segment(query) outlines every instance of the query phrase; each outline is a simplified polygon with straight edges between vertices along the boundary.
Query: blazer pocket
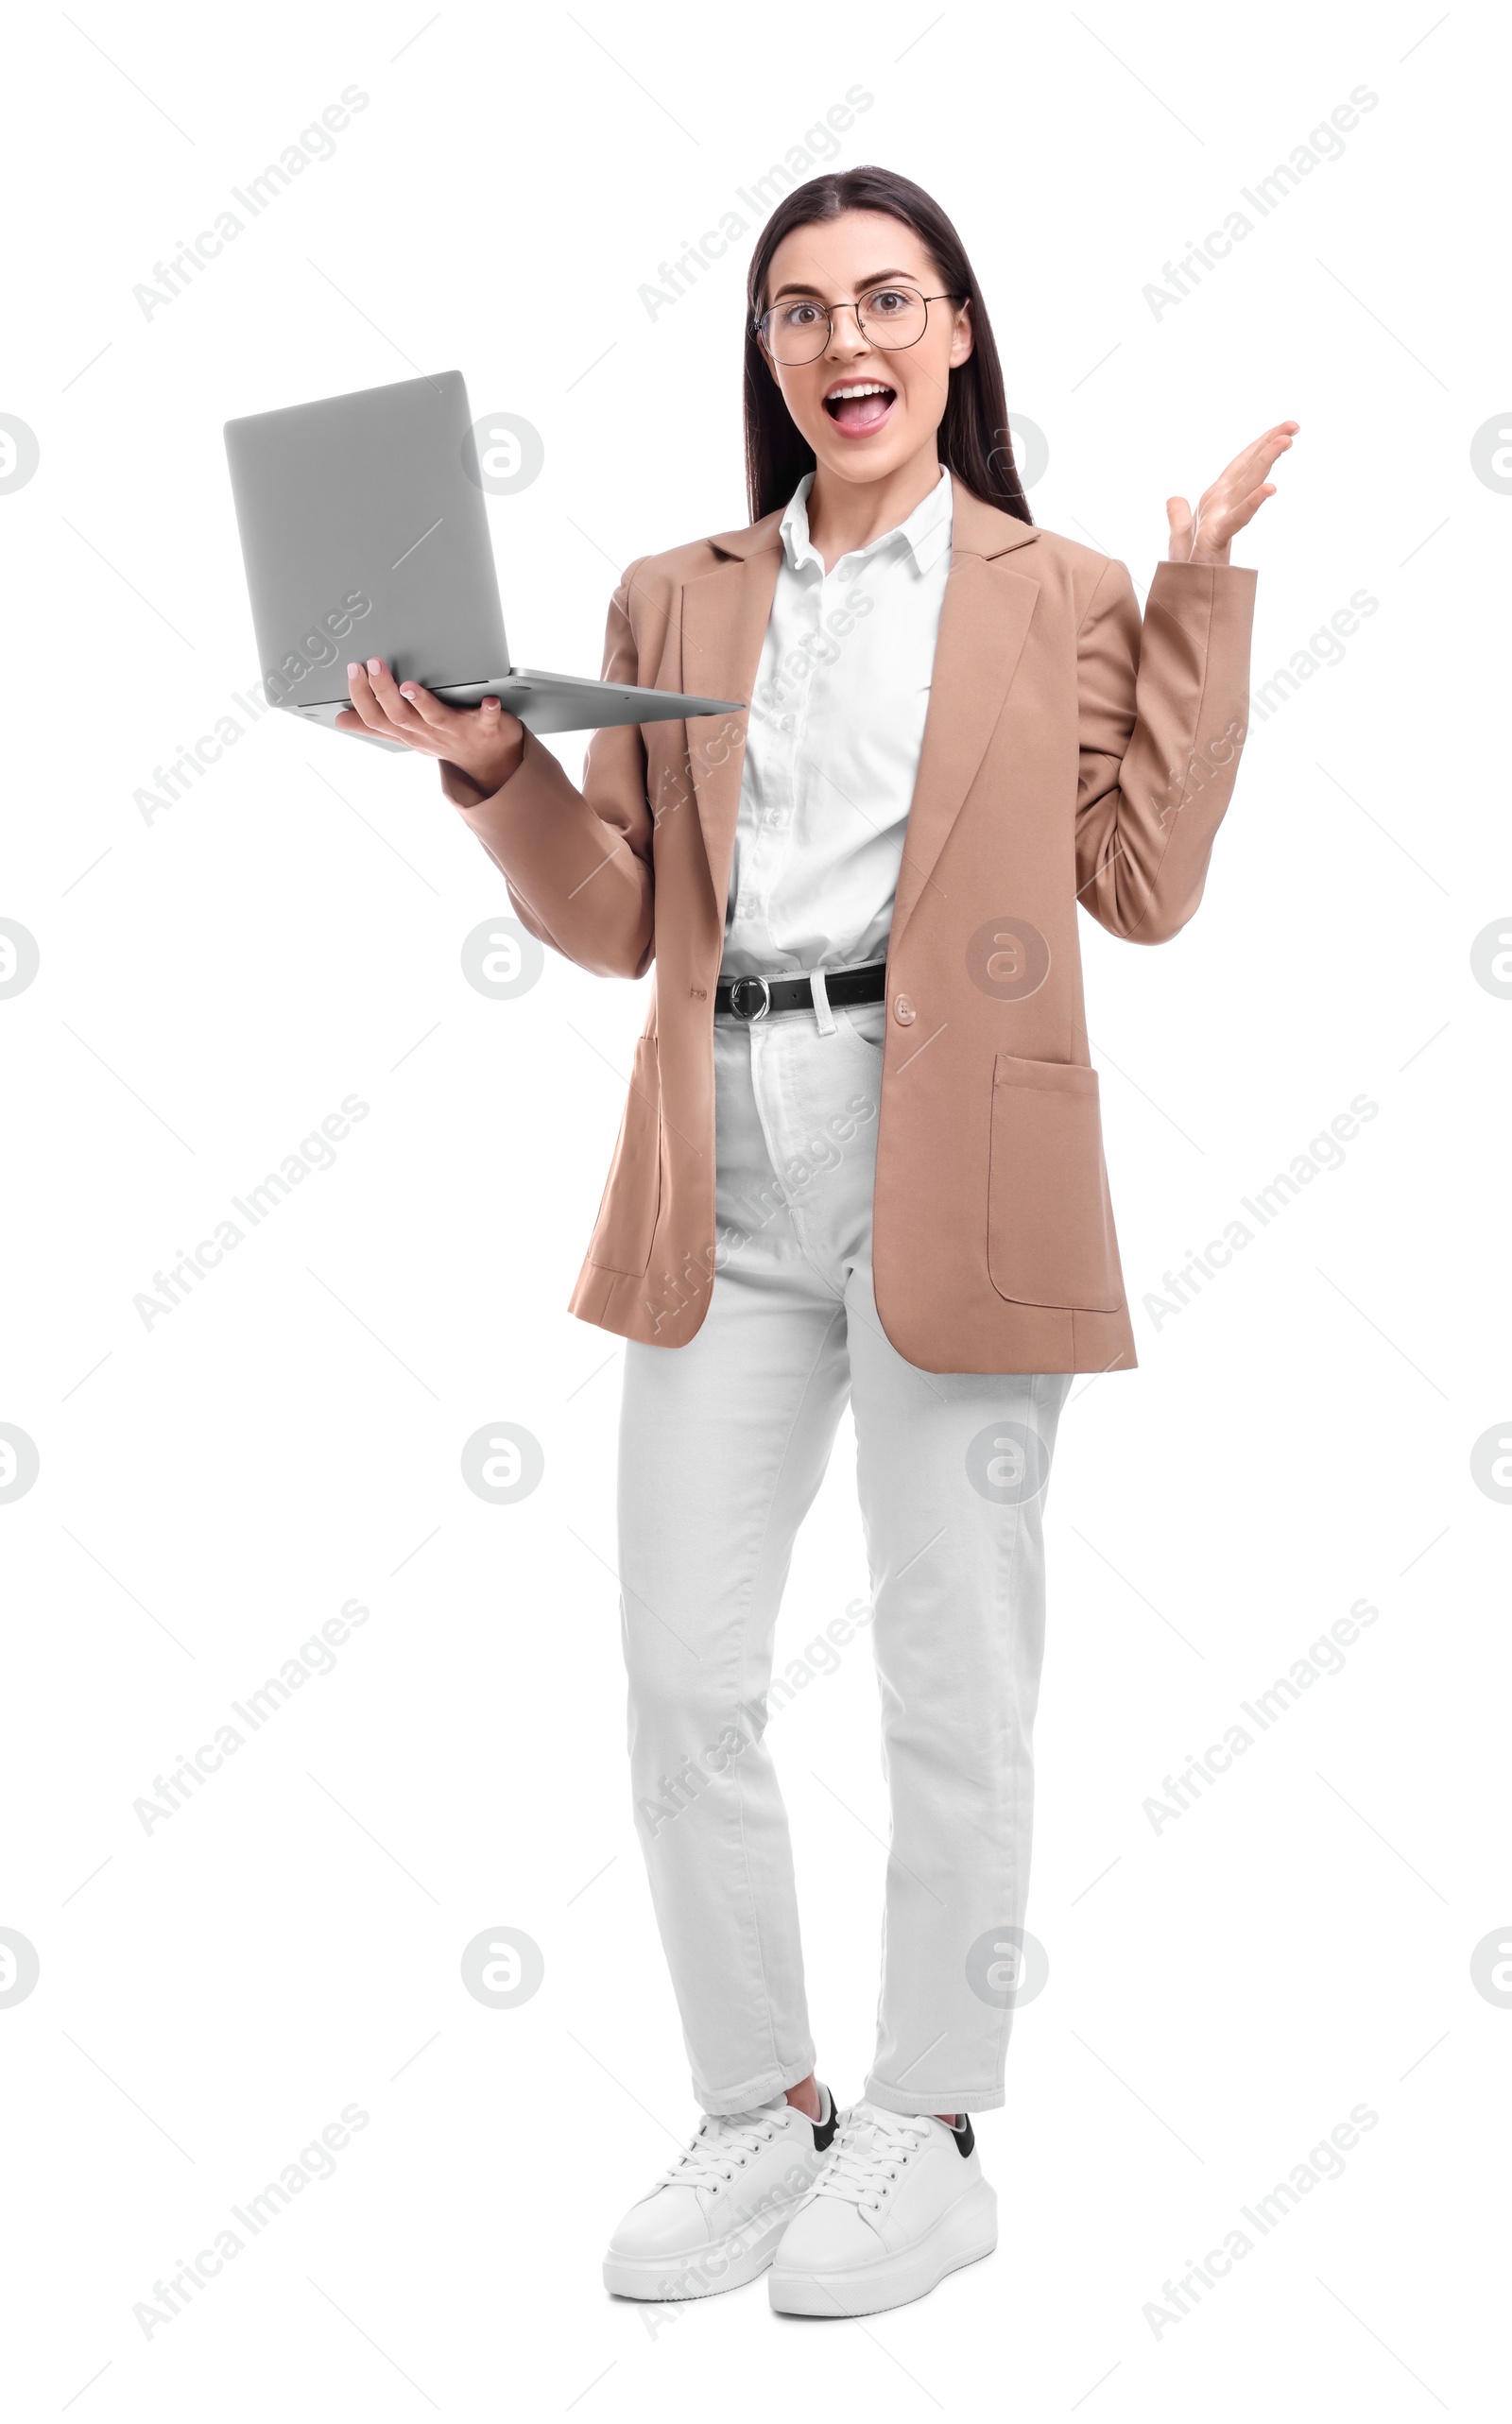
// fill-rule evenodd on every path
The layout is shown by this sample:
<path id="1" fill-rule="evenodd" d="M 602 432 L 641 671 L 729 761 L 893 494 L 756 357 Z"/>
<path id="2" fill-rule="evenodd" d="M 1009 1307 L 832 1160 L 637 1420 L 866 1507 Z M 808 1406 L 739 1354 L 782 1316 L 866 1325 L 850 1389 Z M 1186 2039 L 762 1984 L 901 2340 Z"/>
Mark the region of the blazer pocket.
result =
<path id="1" fill-rule="evenodd" d="M 655 1036 L 643 1036 L 636 1044 L 629 1088 L 613 1159 L 587 1259 L 594 1266 L 635 1278 L 644 1276 L 649 1261 L 662 1195 L 662 1119 L 658 1047 Z"/>
<path id="2" fill-rule="evenodd" d="M 1097 1074 L 1089 1067 L 1019 1058 L 1001 1053 L 995 1062 L 991 1124 L 988 1218 L 988 1265 L 993 1288 L 1009 1301 L 1059 1309 L 1114 1312 L 1124 1300 L 1102 1147 Z"/>

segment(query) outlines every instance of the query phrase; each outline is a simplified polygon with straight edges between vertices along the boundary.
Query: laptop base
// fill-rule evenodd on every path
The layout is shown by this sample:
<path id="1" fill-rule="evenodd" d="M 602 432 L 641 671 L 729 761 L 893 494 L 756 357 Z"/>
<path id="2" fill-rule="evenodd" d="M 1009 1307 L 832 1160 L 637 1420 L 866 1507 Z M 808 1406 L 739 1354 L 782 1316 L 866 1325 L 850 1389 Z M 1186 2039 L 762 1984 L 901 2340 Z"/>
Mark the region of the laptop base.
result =
<path id="1" fill-rule="evenodd" d="M 736 702 L 517 668 L 500 679 L 435 685 L 435 694 L 452 707 L 476 707 L 484 697 L 494 696 L 536 735 L 745 712 Z M 335 730 L 336 716 L 350 708 L 350 699 L 344 696 L 327 702 L 290 703 L 287 711 Z M 404 748 L 371 733 L 342 735 L 373 740 L 390 751 Z"/>

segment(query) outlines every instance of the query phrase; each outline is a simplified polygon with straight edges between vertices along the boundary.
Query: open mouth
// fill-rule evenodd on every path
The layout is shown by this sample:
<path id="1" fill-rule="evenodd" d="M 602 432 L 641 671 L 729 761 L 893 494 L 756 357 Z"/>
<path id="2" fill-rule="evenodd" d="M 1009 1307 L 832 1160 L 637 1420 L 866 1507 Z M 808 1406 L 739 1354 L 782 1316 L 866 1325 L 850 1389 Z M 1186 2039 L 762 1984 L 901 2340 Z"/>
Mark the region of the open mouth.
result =
<path id="1" fill-rule="evenodd" d="M 883 426 L 896 399 L 896 390 L 882 383 L 868 380 L 844 383 L 836 386 L 823 398 L 824 409 L 840 429 L 855 438 L 871 434 Z"/>

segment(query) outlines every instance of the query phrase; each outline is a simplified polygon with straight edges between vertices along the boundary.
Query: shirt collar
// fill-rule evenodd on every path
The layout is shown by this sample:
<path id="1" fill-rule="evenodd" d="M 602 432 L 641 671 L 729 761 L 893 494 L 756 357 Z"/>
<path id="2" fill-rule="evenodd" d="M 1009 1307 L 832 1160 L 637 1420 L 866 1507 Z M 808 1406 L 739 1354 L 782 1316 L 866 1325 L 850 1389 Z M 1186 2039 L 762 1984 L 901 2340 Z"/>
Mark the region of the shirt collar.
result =
<path id="1" fill-rule="evenodd" d="M 840 560 L 860 562 L 888 548 L 908 558 L 919 575 L 932 569 L 951 544 L 953 515 L 953 489 L 949 468 L 942 464 L 936 484 L 904 522 Z M 815 479 L 812 472 L 804 475 L 783 513 L 780 528 L 786 564 L 795 571 L 807 562 L 823 565 L 810 537 L 806 504 Z"/>

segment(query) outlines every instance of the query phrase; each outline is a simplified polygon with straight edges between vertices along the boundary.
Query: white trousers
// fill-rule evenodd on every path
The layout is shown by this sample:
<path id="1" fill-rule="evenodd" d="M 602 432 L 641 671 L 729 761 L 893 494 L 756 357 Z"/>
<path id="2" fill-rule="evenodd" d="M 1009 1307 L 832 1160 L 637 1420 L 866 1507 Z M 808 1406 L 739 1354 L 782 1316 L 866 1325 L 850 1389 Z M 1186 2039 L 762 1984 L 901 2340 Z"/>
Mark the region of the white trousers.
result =
<path id="1" fill-rule="evenodd" d="M 800 2081 L 814 2068 L 788 1825 L 764 1728 L 779 1607 L 797 1530 L 816 1493 L 848 1395 L 853 1410 L 891 1821 L 877 2045 L 865 2094 L 900 2113 L 978 2110 L 1000 2106 L 1030 1860 L 1033 1728 L 1044 1636 L 1042 1511 L 1054 1439 L 1070 1376 L 933 1375 L 901 1358 L 879 1326 L 870 1280 L 871 1208 L 885 1005 L 831 1012 L 828 1027 L 808 1011 L 714 1024 L 719 1264 L 703 1326 L 683 1348 L 627 1343 L 618 1466 L 621 1601 L 636 1818 L 701 2107 L 714 2113 L 744 2110 Z"/>

